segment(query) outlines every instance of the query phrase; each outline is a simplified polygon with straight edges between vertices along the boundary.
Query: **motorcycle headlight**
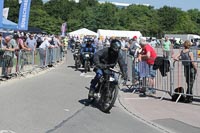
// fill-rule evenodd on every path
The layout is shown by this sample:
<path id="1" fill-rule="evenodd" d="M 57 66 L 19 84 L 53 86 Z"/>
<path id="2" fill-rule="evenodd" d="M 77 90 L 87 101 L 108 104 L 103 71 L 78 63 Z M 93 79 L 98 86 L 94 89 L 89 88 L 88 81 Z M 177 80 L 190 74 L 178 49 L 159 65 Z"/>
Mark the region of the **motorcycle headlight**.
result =
<path id="1" fill-rule="evenodd" d="M 89 54 L 86 54 L 85 57 L 89 57 Z"/>
<path id="2" fill-rule="evenodd" d="M 115 78 L 111 77 L 110 76 L 109 81 L 113 82 L 111 81 L 115 81 Z"/>

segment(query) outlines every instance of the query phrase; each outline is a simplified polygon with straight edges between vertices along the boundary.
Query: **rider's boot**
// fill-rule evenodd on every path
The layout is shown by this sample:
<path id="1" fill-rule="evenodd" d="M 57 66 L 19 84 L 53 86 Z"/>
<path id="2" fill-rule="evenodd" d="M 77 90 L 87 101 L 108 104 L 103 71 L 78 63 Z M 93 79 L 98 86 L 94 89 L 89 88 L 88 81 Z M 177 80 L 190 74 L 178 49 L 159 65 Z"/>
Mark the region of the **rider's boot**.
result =
<path id="1" fill-rule="evenodd" d="M 90 88 L 88 96 L 90 97 L 94 97 L 95 89 L 94 88 Z"/>
<path id="2" fill-rule="evenodd" d="M 95 89 L 95 84 L 96 86 L 95 82 L 96 84 L 95 79 L 92 79 L 91 82 L 90 88 L 89 92 L 88 97 L 94 97 Z"/>

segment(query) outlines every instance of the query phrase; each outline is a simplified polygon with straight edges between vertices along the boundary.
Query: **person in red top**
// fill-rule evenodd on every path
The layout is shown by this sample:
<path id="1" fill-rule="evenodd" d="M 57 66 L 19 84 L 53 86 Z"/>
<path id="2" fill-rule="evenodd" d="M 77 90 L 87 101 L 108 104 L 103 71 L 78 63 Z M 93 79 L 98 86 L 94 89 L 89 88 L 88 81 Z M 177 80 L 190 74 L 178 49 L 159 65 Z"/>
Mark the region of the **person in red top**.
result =
<path id="1" fill-rule="evenodd" d="M 144 38 L 141 38 L 140 41 L 140 43 L 139 43 L 142 49 L 142 51 L 139 55 L 138 59 L 140 60 L 138 61 L 146 61 L 147 65 L 148 63 L 149 68 L 148 79 L 147 78 L 149 85 L 148 83 L 149 87 L 149 90 L 153 92 L 153 93 L 155 92 L 154 87 L 155 78 L 156 74 L 156 70 L 153 70 L 153 68 L 154 62 L 157 56 L 157 54 L 153 47 L 149 44 L 148 44 Z"/>
<path id="2" fill-rule="evenodd" d="M 142 42 L 141 40 L 140 45 L 142 49 L 141 57 L 143 61 L 144 60 L 148 63 L 146 64 L 153 65 L 155 60 L 157 56 L 156 52 L 152 46 L 149 46 L 151 45 L 145 42 L 146 41 Z"/>

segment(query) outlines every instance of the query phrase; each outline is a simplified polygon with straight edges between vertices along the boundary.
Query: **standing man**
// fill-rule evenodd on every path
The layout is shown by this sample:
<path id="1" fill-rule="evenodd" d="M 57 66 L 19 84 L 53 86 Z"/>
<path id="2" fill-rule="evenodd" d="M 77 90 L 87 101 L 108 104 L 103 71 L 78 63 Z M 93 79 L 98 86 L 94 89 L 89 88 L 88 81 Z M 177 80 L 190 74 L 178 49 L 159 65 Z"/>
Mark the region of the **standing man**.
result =
<path id="1" fill-rule="evenodd" d="M 172 45 L 168 37 L 169 36 L 166 36 L 164 41 L 163 42 L 163 47 L 162 45 L 163 52 L 163 56 L 169 59 L 171 58 L 171 54 L 170 56 L 171 53 L 171 49 Z"/>
<path id="2" fill-rule="evenodd" d="M 33 34 L 30 34 L 28 39 L 26 41 L 27 46 L 30 48 L 31 48 L 32 51 L 35 51 L 36 49 L 37 43 L 36 39 L 35 39 Z"/>
<path id="3" fill-rule="evenodd" d="M 154 62 L 157 56 L 156 52 L 153 47 L 149 44 L 147 43 L 145 39 L 141 38 L 140 43 L 141 49 L 142 47 L 142 52 L 140 53 L 138 58 L 140 62 L 141 61 L 146 61 L 146 62 L 148 66 L 148 73 L 147 78 L 149 89 L 150 92 L 151 90 L 153 94 L 155 92 L 154 87 L 156 74 L 156 70 L 153 70 L 153 68 Z"/>
<path id="4" fill-rule="evenodd" d="M 129 43 L 130 43 L 129 51 L 130 55 L 134 56 L 132 57 L 137 57 L 139 51 L 141 47 L 138 42 L 137 40 L 137 36 L 134 36 L 132 40 L 131 39 Z"/>
<path id="5" fill-rule="evenodd" d="M 31 52 L 34 57 L 34 62 L 33 65 L 35 63 L 35 59 L 36 51 L 37 42 L 36 39 L 35 39 L 33 34 L 30 34 L 26 41 L 26 43 L 29 49 L 30 47 L 31 51 Z"/>
<path id="6" fill-rule="evenodd" d="M 48 48 L 53 48 L 53 47 L 50 43 L 50 41 L 53 39 L 49 38 L 51 37 L 45 36 L 44 40 L 40 46 L 39 47 L 40 62 L 40 64 L 41 68 L 45 67 L 45 66 L 47 62 L 46 63 L 46 58 L 47 54 L 46 56 L 46 50 L 50 49 Z"/>
<path id="7" fill-rule="evenodd" d="M 5 46 L 1 47 L 3 48 L 1 49 L 5 51 L 3 58 L 4 67 L 3 65 L 4 68 L 5 66 L 5 72 L 3 73 L 6 78 L 9 78 L 9 74 L 11 74 L 13 65 L 14 52 L 18 50 L 18 46 L 15 39 L 11 39 L 13 38 L 10 36 L 6 36 L 5 39 Z"/>

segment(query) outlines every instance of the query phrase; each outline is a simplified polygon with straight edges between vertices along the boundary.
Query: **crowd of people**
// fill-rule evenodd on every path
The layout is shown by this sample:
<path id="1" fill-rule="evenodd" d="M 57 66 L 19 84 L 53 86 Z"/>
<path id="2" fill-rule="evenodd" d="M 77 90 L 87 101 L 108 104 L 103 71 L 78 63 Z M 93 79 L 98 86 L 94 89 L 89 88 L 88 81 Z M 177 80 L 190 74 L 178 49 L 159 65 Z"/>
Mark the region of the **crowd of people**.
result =
<path id="1" fill-rule="evenodd" d="M 28 52 L 32 55 L 34 55 L 34 60 L 30 62 L 35 65 L 35 56 L 38 52 L 40 56 L 40 67 L 44 67 L 46 64 L 45 60 L 46 56 L 46 50 L 48 49 L 51 55 L 54 51 L 53 48 L 59 48 L 60 50 L 60 57 L 64 56 L 63 55 L 64 49 L 66 45 L 65 39 L 60 37 L 61 36 L 53 35 L 46 35 L 29 33 L 23 34 L 25 33 L 21 33 L 17 32 L 19 33 L 7 34 L 0 34 L 0 62 L 2 69 L 2 73 L 0 74 L 6 78 L 10 78 L 10 76 L 8 76 L 12 73 L 12 69 L 14 66 L 14 58 L 16 58 L 16 72 L 20 71 L 19 70 L 19 59 L 25 58 L 24 57 L 24 53 Z M 53 60 L 54 59 L 50 60 L 53 61 Z"/>
<path id="2" fill-rule="evenodd" d="M 148 90 L 153 93 L 155 93 L 155 84 L 156 70 L 153 69 L 157 55 L 155 48 L 159 46 L 163 51 L 163 58 L 170 60 L 173 58 L 175 60 L 184 59 L 183 53 L 189 53 L 185 59 L 190 60 L 191 64 L 186 66 L 184 63 L 186 82 L 188 87 L 186 93 L 192 95 L 192 91 L 193 85 L 197 71 L 197 66 L 194 62 L 194 56 L 192 52 L 188 52 L 192 45 L 190 41 L 186 40 L 184 43 L 184 51 L 172 57 L 173 51 L 173 42 L 169 40 L 167 36 L 162 40 L 158 40 L 150 38 L 141 37 L 133 36 L 133 38 L 107 38 L 107 37 L 103 40 L 97 37 L 85 36 L 81 38 L 73 36 L 72 37 L 68 36 L 62 37 L 58 35 L 49 35 L 26 33 L 28 34 L 20 33 L 14 33 L 16 34 L 3 36 L 4 35 L 0 34 L 0 58 L 2 69 L 2 75 L 8 76 L 12 71 L 13 65 L 13 58 L 18 56 L 18 51 L 20 50 L 33 52 L 35 55 L 37 50 L 40 56 L 40 66 L 45 66 L 46 50 L 58 47 L 60 48 L 60 57 L 64 56 L 64 52 L 70 49 L 73 53 L 77 49 L 80 54 L 80 60 L 83 68 L 84 66 L 84 53 L 87 52 L 92 53 L 91 55 L 90 62 L 91 66 L 99 66 L 96 72 L 96 76 L 91 82 L 91 90 L 94 90 L 95 86 L 99 79 L 102 75 L 101 67 L 104 67 L 103 64 L 115 64 L 111 67 L 114 67 L 119 60 L 120 67 L 123 73 L 123 77 L 127 80 L 127 71 L 125 68 L 126 64 L 125 59 L 125 55 L 122 53 L 127 53 L 134 58 L 134 63 L 143 64 L 143 68 L 145 67 L 146 72 L 145 76 L 148 83 Z M 139 68 L 134 68 L 137 73 L 142 73 L 143 70 Z M 187 96 L 187 102 L 192 102 L 192 97 Z M 112 49 L 115 45 L 119 46 L 115 49 Z M 16 66 L 16 72 L 18 69 L 16 64 Z M 111 53 L 116 50 L 116 53 Z"/>

